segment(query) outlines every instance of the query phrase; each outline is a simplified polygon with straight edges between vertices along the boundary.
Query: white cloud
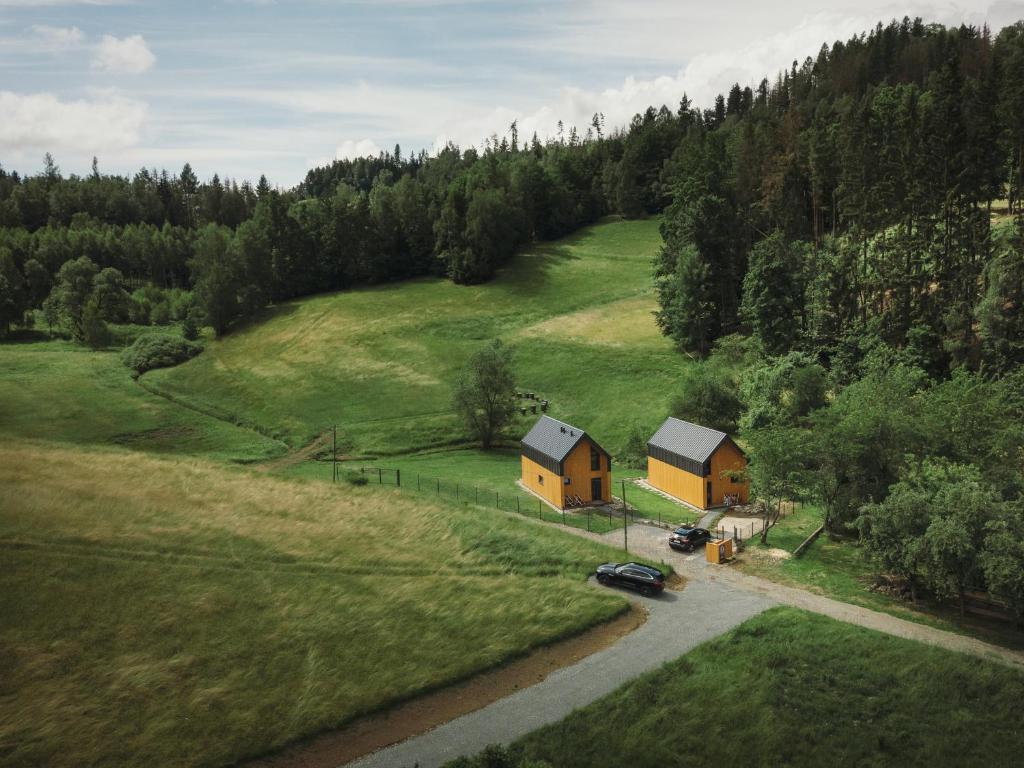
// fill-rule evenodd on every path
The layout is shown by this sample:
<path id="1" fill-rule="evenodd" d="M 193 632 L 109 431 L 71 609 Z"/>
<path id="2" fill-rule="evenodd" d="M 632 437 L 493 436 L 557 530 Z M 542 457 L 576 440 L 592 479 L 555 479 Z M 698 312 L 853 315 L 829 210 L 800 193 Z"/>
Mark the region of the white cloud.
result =
<path id="1" fill-rule="evenodd" d="M 150 69 L 157 59 L 149 49 L 142 35 L 134 35 L 123 38 L 118 38 L 111 35 L 104 35 L 100 42 L 96 47 L 92 63 L 93 68 L 102 71 L 132 74 L 140 74 Z"/>
<path id="2" fill-rule="evenodd" d="M 342 142 L 336 149 L 335 154 L 335 158 L 339 160 L 346 159 L 352 159 L 357 157 L 378 156 L 382 151 L 378 145 L 371 139 L 362 139 L 357 141 L 349 139 Z"/>
<path id="3" fill-rule="evenodd" d="M 0 91 L 0 113 L 6 117 L 0 123 L 0 153 L 23 157 L 34 151 L 50 151 L 69 150 L 79 153 L 95 154 L 103 150 L 116 151 L 138 144 L 146 118 L 147 107 L 144 103 L 111 93 L 99 94 L 91 99 L 64 101 L 49 93 L 19 94 L 8 91 Z"/>
<path id="4" fill-rule="evenodd" d="M 32 25 L 31 31 L 38 45 L 52 51 L 63 50 L 77 47 L 82 43 L 84 36 L 79 27 L 56 27 L 45 25 Z"/>
<path id="5" fill-rule="evenodd" d="M 493 134 L 506 135 L 511 122 L 516 119 L 520 137 L 528 139 L 535 131 L 542 140 L 556 135 L 558 120 L 564 121 L 566 133 L 574 124 L 583 137 L 594 113 L 604 113 L 606 132 L 627 125 L 634 115 L 652 105 L 656 108 L 664 104 L 674 111 L 685 92 L 699 109 L 711 107 L 716 94 L 727 92 L 733 83 L 755 87 L 764 76 L 774 81 L 775 75 L 795 60 L 801 62 L 808 56 L 816 56 L 823 43 L 843 39 L 872 28 L 878 20 L 878 10 L 857 12 L 824 12 L 806 16 L 784 31 L 771 35 L 759 35 L 747 41 L 735 40 L 729 45 L 700 49 L 695 45 L 686 65 L 673 74 L 649 78 L 625 77 L 619 85 L 597 90 L 566 86 L 545 102 L 533 105 L 498 106 L 486 112 L 469 113 L 450 113 L 435 136 L 434 149 L 441 148 L 448 140 L 464 146 L 479 146 L 483 138 Z"/>

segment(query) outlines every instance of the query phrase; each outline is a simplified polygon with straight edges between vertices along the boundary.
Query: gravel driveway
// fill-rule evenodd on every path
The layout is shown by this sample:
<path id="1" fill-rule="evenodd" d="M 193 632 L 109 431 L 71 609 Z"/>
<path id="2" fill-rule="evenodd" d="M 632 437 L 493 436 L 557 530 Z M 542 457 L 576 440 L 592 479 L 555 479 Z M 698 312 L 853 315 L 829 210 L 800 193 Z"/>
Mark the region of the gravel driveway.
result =
<path id="1" fill-rule="evenodd" d="M 649 609 L 649 618 L 642 626 L 613 646 L 557 671 L 541 682 L 423 734 L 379 751 L 349 764 L 353 768 L 410 768 L 417 763 L 420 768 L 434 768 L 460 756 L 476 754 L 489 744 L 508 743 L 542 726 L 561 720 L 575 709 L 584 706 L 609 693 L 641 674 L 677 657 L 732 628 L 774 604 L 769 597 L 752 594 L 723 583 L 692 581 L 680 592 L 666 592 L 659 597 L 647 599 L 623 592 Z"/>

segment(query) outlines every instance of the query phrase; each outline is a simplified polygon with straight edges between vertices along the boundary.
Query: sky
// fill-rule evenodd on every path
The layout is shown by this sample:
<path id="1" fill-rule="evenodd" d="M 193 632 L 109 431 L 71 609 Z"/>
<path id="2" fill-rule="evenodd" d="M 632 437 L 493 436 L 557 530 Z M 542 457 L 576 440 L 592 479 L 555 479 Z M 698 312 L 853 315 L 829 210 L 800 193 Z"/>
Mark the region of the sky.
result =
<path id="1" fill-rule="evenodd" d="M 649 105 L 676 107 L 684 91 L 703 108 L 734 82 L 752 85 L 831 43 L 904 15 L 947 24 L 988 24 L 995 30 L 1024 18 L 1024 0 L 891 3 L 872 0 L 792 0 L 784 4 L 753 0 L 619 0 L 516 0 L 509 2 L 438 0 L 178 0 L 0 0 L 0 165 L 29 174 L 40 172 L 44 152 L 51 152 L 64 173 L 87 173 L 95 155 L 102 171 L 131 174 L 144 166 L 176 170 L 189 161 L 199 176 L 256 180 L 262 172 L 275 186 L 294 186 L 312 166 L 401 146 L 403 153 L 434 150 L 449 141 L 478 148 L 488 135 L 505 136 L 516 119 L 521 137 L 554 135 L 559 119 L 584 131 L 594 112 L 604 112 L 607 129 L 624 124 Z"/>

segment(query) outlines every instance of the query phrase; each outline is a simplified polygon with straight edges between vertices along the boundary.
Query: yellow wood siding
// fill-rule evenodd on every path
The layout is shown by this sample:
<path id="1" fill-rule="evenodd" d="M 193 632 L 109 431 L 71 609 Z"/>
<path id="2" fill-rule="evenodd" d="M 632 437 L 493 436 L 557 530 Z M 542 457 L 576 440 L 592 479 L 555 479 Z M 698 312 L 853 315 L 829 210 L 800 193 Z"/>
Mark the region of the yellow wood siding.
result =
<path id="1" fill-rule="evenodd" d="M 522 471 L 522 484 L 535 493 L 541 496 L 560 509 L 564 507 L 564 495 L 562 478 L 523 455 L 521 459 Z"/>
<path id="2" fill-rule="evenodd" d="M 564 477 L 569 478 L 569 483 L 564 486 L 566 495 L 578 496 L 585 502 L 590 502 L 595 500 L 592 494 L 591 480 L 596 477 L 601 477 L 601 499 L 606 501 L 610 500 L 610 477 L 608 457 L 600 453 L 600 470 L 591 470 L 591 452 L 592 444 L 587 440 L 581 440 L 579 444 L 572 450 L 563 462 Z"/>
<path id="3" fill-rule="evenodd" d="M 611 500 L 611 484 L 609 458 L 601 452 L 599 470 L 591 470 L 591 442 L 582 439 L 563 461 L 563 470 L 565 474 L 561 477 L 541 466 L 524 455 L 521 455 L 522 481 L 524 486 L 559 508 L 564 508 L 566 495 L 578 496 L 584 502 L 590 502 L 595 500 L 592 494 L 591 480 L 596 477 L 601 477 L 601 498 L 606 501 Z M 569 482 L 565 483 L 567 477 Z"/>
<path id="4" fill-rule="evenodd" d="M 648 456 L 648 481 L 651 485 L 700 509 L 707 509 L 707 482 L 711 483 L 712 493 L 711 506 L 723 505 L 726 494 L 736 494 L 740 503 L 747 503 L 749 496 L 749 487 L 747 483 L 734 482 L 721 474 L 726 471 L 743 469 L 746 465 L 746 459 L 731 441 L 725 441 L 712 456 L 710 462 L 711 474 L 704 478 Z"/>
<path id="5" fill-rule="evenodd" d="M 739 503 L 747 503 L 749 494 L 749 482 L 735 482 L 722 475 L 725 472 L 745 469 L 747 463 L 746 459 L 740 451 L 730 440 L 726 440 L 711 457 L 711 474 L 708 479 L 712 482 L 712 497 L 713 505 L 719 505 L 724 504 L 726 494 L 734 494 L 738 496 Z"/>
<path id="6" fill-rule="evenodd" d="M 705 509 L 705 486 L 703 478 L 649 456 L 648 461 L 648 481 L 652 486 L 701 509 Z"/>

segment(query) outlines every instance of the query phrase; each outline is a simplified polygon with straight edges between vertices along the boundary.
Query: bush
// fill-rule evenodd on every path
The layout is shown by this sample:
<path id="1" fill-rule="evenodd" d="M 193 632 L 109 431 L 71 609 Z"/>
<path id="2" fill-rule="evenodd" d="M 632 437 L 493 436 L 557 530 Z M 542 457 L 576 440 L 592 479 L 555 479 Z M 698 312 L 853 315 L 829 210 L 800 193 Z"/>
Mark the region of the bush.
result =
<path id="1" fill-rule="evenodd" d="M 189 311 L 182 320 L 181 325 L 183 337 L 187 340 L 192 341 L 198 339 L 200 331 L 195 311 Z"/>
<path id="2" fill-rule="evenodd" d="M 171 321 L 171 313 L 169 305 L 166 301 L 162 301 L 153 305 L 150 314 L 150 322 L 154 325 L 168 325 Z"/>
<path id="3" fill-rule="evenodd" d="M 170 334 L 148 334 L 138 337 L 135 342 L 122 353 L 122 362 L 134 372 L 136 377 L 149 370 L 177 365 L 197 355 L 202 349 L 201 345 Z"/>
<path id="4" fill-rule="evenodd" d="M 348 471 L 345 476 L 346 480 L 352 485 L 357 486 L 363 486 L 368 484 L 368 480 L 364 473 L 353 471 Z"/>
<path id="5" fill-rule="evenodd" d="M 670 407 L 671 415 L 686 421 L 726 432 L 735 431 L 742 409 L 736 386 L 727 375 L 710 366 L 704 364 L 689 367 L 683 374 L 679 393 L 673 400 Z"/>
<path id="6" fill-rule="evenodd" d="M 619 461 L 626 467 L 637 469 L 646 468 L 648 451 L 647 444 L 649 438 L 654 431 L 645 425 L 635 424 L 630 431 L 624 451 Z"/>

